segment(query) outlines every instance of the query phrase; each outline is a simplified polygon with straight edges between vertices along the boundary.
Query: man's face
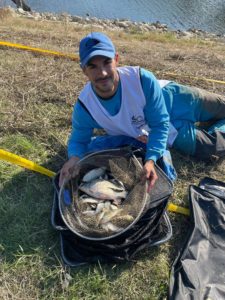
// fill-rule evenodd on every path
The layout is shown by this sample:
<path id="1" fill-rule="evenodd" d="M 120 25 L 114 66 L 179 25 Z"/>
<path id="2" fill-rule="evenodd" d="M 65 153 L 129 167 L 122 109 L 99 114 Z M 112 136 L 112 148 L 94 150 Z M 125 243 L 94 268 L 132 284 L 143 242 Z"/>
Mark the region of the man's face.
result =
<path id="1" fill-rule="evenodd" d="M 91 59 L 83 69 L 84 74 L 86 75 L 92 84 L 93 87 L 98 95 L 103 98 L 108 98 L 112 96 L 116 91 L 118 84 L 119 80 L 119 76 L 116 69 L 118 61 L 118 55 L 116 55 L 114 59 L 109 58 L 102 56 L 96 56 Z"/>

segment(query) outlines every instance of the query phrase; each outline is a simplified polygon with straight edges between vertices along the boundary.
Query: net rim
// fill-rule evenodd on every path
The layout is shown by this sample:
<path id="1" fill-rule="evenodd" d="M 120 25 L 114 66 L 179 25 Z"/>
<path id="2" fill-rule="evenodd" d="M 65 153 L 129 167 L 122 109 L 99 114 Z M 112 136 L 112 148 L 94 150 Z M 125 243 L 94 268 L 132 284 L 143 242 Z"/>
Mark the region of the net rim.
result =
<path id="1" fill-rule="evenodd" d="M 122 230 L 113 234 L 109 236 L 99 237 L 95 237 L 84 235 L 77 231 L 69 224 L 64 215 L 62 205 L 62 195 L 64 191 L 65 186 L 71 179 L 68 180 L 63 182 L 63 184 L 60 189 L 58 199 L 58 203 L 60 214 L 64 222 L 69 229 L 75 234 L 82 238 L 87 240 L 98 241 L 104 241 L 112 239 L 117 237 L 123 234 L 127 231 L 134 225 L 137 223 L 145 208 L 148 196 L 148 194 L 146 191 L 145 197 L 142 201 L 142 206 L 135 218 L 129 225 Z M 83 164 L 81 163 L 92 156 L 94 156 L 98 155 L 102 153 L 111 152 L 117 152 L 123 150 L 125 150 L 124 146 L 123 148 L 110 149 L 98 151 L 87 155 L 78 161 L 78 165 Z M 147 191 L 147 182 L 145 182 L 144 187 Z M 130 152 L 133 153 L 133 151 Z"/>

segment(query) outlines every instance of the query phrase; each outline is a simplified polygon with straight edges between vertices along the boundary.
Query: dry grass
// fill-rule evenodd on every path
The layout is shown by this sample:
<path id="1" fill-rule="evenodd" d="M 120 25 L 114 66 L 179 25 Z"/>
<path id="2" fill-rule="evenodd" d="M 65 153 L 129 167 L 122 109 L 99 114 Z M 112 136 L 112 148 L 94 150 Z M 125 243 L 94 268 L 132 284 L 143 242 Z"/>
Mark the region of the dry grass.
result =
<path id="1" fill-rule="evenodd" d="M 170 214 L 174 232 L 173 237 L 170 242 L 158 248 L 147 250 L 137 256 L 137 262 L 120 265 L 97 265 L 71 270 L 62 266 L 57 235 L 50 226 L 51 201 L 53 196 L 52 185 L 48 178 L 5 163 L 0 162 L 0 183 L 1 193 L 0 200 L 1 226 L 0 245 L 0 299 L 163 299 L 167 294 L 169 271 L 187 228 L 188 221 L 186 217 Z M 23 156 L 58 172 L 66 157 L 66 144 L 71 124 L 71 116 L 73 105 L 85 81 L 84 77 L 77 63 L 66 59 L 62 59 L 1 47 L 0 66 L 1 77 L 0 82 L 0 140 L 2 148 Z M 222 43 L 197 39 L 187 40 L 177 39 L 171 34 L 160 34 L 155 32 L 142 34 L 109 31 L 108 33 L 115 43 L 120 56 L 121 64 L 139 65 L 155 72 L 159 78 L 172 79 L 165 73 L 172 72 L 181 76 L 173 76 L 176 81 L 201 87 L 221 94 L 225 94 L 225 85 L 217 84 L 182 76 L 187 75 L 224 80 L 225 54 L 225 47 Z M 90 30 L 90 26 L 84 29 L 77 28 L 72 24 L 32 20 L 10 16 L 0 10 L 0 27 L 2 40 L 64 52 L 73 53 L 78 50 L 78 40 Z M 188 206 L 187 192 L 189 184 L 198 184 L 200 177 L 209 176 L 222 180 L 225 174 L 223 161 L 212 165 L 198 163 L 173 151 L 172 155 L 179 179 L 176 183 L 172 199 L 176 204 Z"/>

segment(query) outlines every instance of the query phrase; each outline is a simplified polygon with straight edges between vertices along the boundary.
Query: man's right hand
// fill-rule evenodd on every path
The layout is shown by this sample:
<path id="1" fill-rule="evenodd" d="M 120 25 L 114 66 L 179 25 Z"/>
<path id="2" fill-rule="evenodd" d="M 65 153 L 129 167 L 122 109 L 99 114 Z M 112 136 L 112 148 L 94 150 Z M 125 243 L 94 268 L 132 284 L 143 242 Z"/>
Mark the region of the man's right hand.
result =
<path id="1" fill-rule="evenodd" d="M 59 187 L 61 187 L 65 179 L 68 180 L 73 176 L 77 175 L 79 173 L 79 169 L 77 165 L 76 167 L 78 160 L 79 162 L 79 157 L 73 156 L 72 156 L 63 166 L 60 172 L 59 183 Z"/>

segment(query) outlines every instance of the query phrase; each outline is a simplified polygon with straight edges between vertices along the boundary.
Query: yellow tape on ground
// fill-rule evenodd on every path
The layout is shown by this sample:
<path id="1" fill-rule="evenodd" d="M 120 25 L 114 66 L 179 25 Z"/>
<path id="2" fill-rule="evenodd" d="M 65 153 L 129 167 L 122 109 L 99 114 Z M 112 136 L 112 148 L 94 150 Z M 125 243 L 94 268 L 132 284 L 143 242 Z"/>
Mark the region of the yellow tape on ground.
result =
<path id="1" fill-rule="evenodd" d="M 169 203 L 167 209 L 172 212 L 178 213 L 188 216 L 190 215 L 190 212 L 188 208 L 181 207 L 171 203 Z"/>
<path id="2" fill-rule="evenodd" d="M 37 163 L 31 162 L 33 161 L 28 160 L 10 152 L 0 149 L 0 159 L 20 166 L 40 173 L 48 176 L 51 177 L 55 176 L 56 173 L 36 164 Z"/>
<path id="3" fill-rule="evenodd" d="M 0 41 L 0 46 L 3 46 L 10 47 L 18 49 L 31 51 L 43 54 L 51 55 L 55 56 L 68 58 L 72 60 L 77 61 L 79 60 L 78 55 L 72 54 L 68 54 L 60 52 L 54 51 L 38 48 L 31 47 L 20 44 L 16 44 L 8 42 L 2 41 Z"/>
<path id="4" fill-rule="evenodd" d="M 74 54 L 69 54 L 55 51 L 38 48 L 28 46 L 20 44 L 12 43 L 4 41 L 0 41 L 0 46 L 12 47 L 13 48 L 30 51 L 36 52 L 42 54 L 51 55 L 55 56 L 68 58 L 75 61 L 79 61 L 79 59 L 78 55 Z M 221 84 L 225 84 L 225 81 L 217 80 L 206 78 L 196 77 L 189 75 L 180 75 L 175 73 L 167 72 L 166 71 L 165 75 L 168 75 L 178 77 L 187 77 L 198 80 L 202 80 L 212 82 Z"/>
<path id="5" fill-rule="evenodd" d="M 191 79 L 202 80 L 212 82 L 214 83 L 225 84 L 225 81 L 211 79 L 202 77 L 196 77 L 189 75 L 185 75 L 181 74 L 181 75 L 174 73 L 168 72 L 163 73 L 166 75 L 177 77 L 189 77 Z"/>

